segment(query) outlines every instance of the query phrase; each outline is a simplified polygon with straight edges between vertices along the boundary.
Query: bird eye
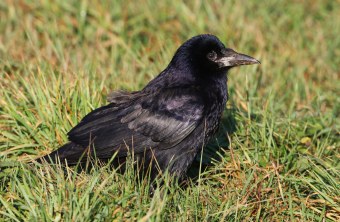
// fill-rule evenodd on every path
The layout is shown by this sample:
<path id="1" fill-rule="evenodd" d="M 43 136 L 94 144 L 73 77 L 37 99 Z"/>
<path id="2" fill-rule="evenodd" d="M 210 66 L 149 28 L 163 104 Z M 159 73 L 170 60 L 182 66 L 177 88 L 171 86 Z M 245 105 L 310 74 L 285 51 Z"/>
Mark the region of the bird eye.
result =
<path id="1" fill-rule="evenodd" d="M 216 59 L 217 55 L 215 51 L 212 51 L 208 53 L 207 56 L 208 59 L 214 61 Z"/>

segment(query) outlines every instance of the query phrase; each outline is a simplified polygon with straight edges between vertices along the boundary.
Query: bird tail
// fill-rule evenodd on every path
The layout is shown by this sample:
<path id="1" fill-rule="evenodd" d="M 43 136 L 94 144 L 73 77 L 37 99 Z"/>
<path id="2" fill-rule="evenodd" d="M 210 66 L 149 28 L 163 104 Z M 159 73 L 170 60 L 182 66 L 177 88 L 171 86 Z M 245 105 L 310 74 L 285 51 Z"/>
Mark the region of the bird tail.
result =
<path id="1" fill-rule="evenodd" d="M 62 146 L 58 149 L 49 154 L 35 160 L 40 163 L 46 162 L 49 163 L 59 163 L 57 162 L 63 163 L 67 162 L 68 165 L 74 165 L 78 163 L 80 160 L 82 163 L 85 155 L 83 155 L 86 150 L 83 146 L 77 144 L 72 142 L 69 142 Z"/>

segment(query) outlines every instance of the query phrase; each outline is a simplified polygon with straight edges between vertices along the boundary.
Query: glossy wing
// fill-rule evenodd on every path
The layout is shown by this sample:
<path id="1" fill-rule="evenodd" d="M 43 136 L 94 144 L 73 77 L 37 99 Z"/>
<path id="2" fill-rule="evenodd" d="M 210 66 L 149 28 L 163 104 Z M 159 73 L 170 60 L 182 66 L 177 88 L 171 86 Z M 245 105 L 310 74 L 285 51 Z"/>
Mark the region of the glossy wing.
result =
<path id="1" fill-rule="evenodd" d="M 133 99 L 128 100 L 123 103 L 116 102 L 95 110 L 89 114 L 75 127 L 68 134 L 70 141 L 85 146 L 93 144 L 96 150 L 98 156 L 111 154 L 123 146 L 126 145 L 133 147 L 135 153 L 141 152 L 146 148 L 151 147 L 161 149 L 167 149 L 172 147 L 179 143 L 185 138 L 198 126 L 202 119 L 204 112 L 204 102 L 196 90 L 192 89 L 168 89 L 160 91 L 158 94 L 145 94 L 139 97 L 134 95 Z M 123 151 L 120 155 L 124 155 Z"/>

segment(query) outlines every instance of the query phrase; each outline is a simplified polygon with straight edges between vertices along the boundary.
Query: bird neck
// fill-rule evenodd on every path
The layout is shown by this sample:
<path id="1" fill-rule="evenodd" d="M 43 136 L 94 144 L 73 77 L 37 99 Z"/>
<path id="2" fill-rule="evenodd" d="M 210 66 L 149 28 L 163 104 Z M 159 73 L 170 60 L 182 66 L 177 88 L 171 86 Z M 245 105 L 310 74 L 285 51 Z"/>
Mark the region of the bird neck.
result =
<path id="1" fill-rule="evenodd" d="M 191 63 L 181 64 L 177 64 L 172 61 L 166 69 L 162 71 L 159 75 L 147 84 L 143 90 L 150 92 L 168 88 L 179 88 L 198 87 L 207 92 L 212 94 L 224 96 L 222 91 L 226 91 L 227 78 L 226 74 L 228 70 L 220 70 L 213 72 L 208 72 L 197 69 L 189 65 Z"/>

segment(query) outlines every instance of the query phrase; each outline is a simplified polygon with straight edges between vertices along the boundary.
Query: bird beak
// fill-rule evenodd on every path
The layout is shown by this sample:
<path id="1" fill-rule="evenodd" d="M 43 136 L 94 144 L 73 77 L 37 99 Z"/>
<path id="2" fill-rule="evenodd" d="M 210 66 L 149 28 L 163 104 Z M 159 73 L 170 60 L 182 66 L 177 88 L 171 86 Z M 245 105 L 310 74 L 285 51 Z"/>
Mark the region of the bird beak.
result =
<path id="1" fill-rule="evenodd" d="M 244 54 L 238 53 L 234 51 L 227 51 L 223 53 L 225 55 L 217 61 L 218 63 L 220 68 L 227 67 L 232 67 L 244 65 L 259 64 L 261 62 L 252 57 Z"/>

